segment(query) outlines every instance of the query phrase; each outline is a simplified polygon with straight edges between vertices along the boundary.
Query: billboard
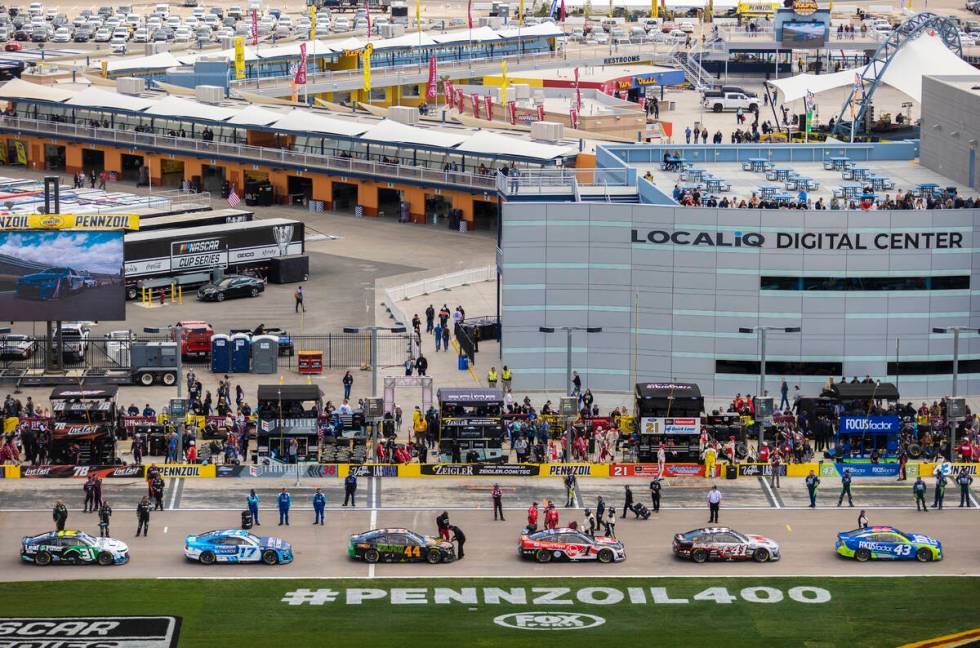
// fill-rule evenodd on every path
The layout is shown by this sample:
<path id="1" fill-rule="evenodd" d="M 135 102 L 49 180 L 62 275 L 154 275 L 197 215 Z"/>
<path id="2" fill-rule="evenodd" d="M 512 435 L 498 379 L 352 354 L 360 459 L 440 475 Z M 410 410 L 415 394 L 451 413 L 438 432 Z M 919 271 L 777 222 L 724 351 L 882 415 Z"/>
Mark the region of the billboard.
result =
<path id="1" fill-rule="evenodd" d="M 122 272 L 123 264 L 123 231 L 53 231 L 0 231 L 0 312 L 7 321 L 104 320 L 125 320 L 125 298 Z"/>
<path id="2" fill-rule="evenodd" d="M 839 430 L 841 434 L 864 434 L 868 433 L 877 434 L 897 434 L 901 429 L 901 420 L 896 416 L 841 416 L 839 420 Z"/>
<path id="3" fill-rule="evenodd" d="M 674 418 L 652 417 L 642 417 L 640 420 L 640 434 L 663 435 L 683 435 L 687 436 L 700 434 L 701 428 L 701 419 L 697 417 Z"/>
<path id="4" fill-rule="evenodd" d="M 805 49 L 812 49 L 823 48 L 825 44 L 827 28 L 823 22 L 787 22 L 782 24 L 782 44 L 788 48 Z"/>

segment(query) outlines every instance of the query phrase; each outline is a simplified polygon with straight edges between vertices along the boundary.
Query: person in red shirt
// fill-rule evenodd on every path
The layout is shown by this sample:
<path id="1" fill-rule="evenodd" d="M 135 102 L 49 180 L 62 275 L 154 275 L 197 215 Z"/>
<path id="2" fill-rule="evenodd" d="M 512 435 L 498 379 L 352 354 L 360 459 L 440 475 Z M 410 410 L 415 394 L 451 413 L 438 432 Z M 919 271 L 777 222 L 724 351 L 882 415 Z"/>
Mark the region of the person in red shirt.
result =
<path id="1" fill-rule="evenodd" d="M 545 529 L 553 529 L 557 528 L 559 520 L 558 512 L 553 503 L 554 502 L 549 502 L 545 515 Z"/>
<path id="2" fill-rule="evenodd" d="M 737 413 L 741 413 L 745 403 L 740 393 L 736 395 L 735 402 L 735 409 Z"/>
<path id="3" fill-rule="evenodd" d="M 192 464 L 197 463 L 197 453 L 196 444 L 192 443 L 187 451 L 187 462 Z"/>
<path id="4" fill-rule="evenodd" d="M 763 442 L 762 446 L 759 452 L 759 459 L 758 459 L 760 463 L 768 463 L 769 459 L 770 451 L 767 443 Z"/>
<path id="5" fill-rule="evenodd" d="M 531 527 L 537 528 L 539 514 L 537 502 L 532 502 L 532 505 L 528 508 L 527 517 L 528 526 Z"/>

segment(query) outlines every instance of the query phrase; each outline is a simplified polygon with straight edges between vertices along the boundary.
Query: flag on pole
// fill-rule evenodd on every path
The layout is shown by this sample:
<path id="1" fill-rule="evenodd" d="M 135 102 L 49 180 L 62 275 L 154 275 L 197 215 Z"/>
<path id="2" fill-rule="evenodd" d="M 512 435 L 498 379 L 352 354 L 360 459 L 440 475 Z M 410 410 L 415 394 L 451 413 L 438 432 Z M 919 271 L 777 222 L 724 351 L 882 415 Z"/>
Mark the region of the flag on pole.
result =
<path id="1" fill-rule="evenodd" d="M 417 30 L 420 36 L 421 34 L 421 0 L 416 0 L 416 16 Z"/>
<path id="2" fill-rule="evenodd" d="M 579 79 L 579 69 L 577 66 L 574 70 L 574 81 L 575 85 L 576 105 L 576 110 L 580 112 L 582 103 L 581 100 L 580 84 Z"/>
<path id="3" fill-rule="evenodd" d="M 813 91 L 807 90 L 804 101 L 805 102 L 806 112 L 805 133 L 808 135 L 811 130 L 815 105 L 815 97 Z"/>
<path id="4" fill-rule="evenodd" d="M 480 98 L 478 94 L 472 92 L 471 98 L 473 114 L 474 118 L 480 119 Z"/>
<path id="5" fill-rule="evenodd" d="M 372 24 L 370 12 L 370 4 L 369 0 L 365 0 L 365 7 L 367 27 L 367 32 L 370 37 L 372 30 Z"/>
<path id="6" fill-rule="evenodd" d="M 363 71 L 363 91 L 370 94 L 371 86 L 371 57 L 373 53 L 373 43 L 368 43 L 364 48 L 361 54 Z"/>
<path id="7" fill-rule="evenodd" d="M 578 112 L 576 109 L 572 108 L 569 113 L 570 119 L 570 125 L 572 129 L 578 129 Z"/>
<path id="8" fill-rule="evenodd" d="M 564 23 L 566 19 L 566 13 L 565 0 L 560 0 L 560 13 L 559 22 Z"/>
<path id="9" fill-rule="evenodd" d="M 258 25 L 257 10 L 253 9 L 251 14 L 252 22 L 252 45 L 255 46 L 258 44 Z"/>
<path id="10" fill-rule="evenodd" d="M 506 104 L 507 106 L 511 125 L 515 125 L 517 120 L 516 109 L 516 101 L 510 101 Z"/>
<path id="11" fill-rule="evenodd" d="M 463 90 L 458 88 L 454 88 L 456 93 L 456 105 L 458 112 L 462 114 L 465 110 L 464 101 L 464 94 Z"/>
<path id="12" fill-rule="evenodd" d="M 545 108 L 543 103 L 539 103 L 537 106 L 537 113 L 539 121 L 544 121 L 545 117 Z"/>
<path id="13" fill-rule="evenodd" d="M 308 10 L 310 22 L 310 39 L 311 41 L 315 40 L 316 34 L 316 9 L 315 5 L 310 5 Z"/>
<path id="14" fill-rule="evenodd" d="M 234 53 L 235 75 L 236 79 L 245 79 L 245 61 L 244 38 L 240 37 L 236 37 L 234 40 Z"/>
<path id="15" fill-rule="evenodd" d="M 484 98 L 485 108 L 487 119 L 491 121 L 493 120 L 493 100 L 491 95 L 485 95 Z"/>
<path id="16" fill-rule="evenodd" d="M 306 43 L 300 43 L 300 61 L 296 71 L 295 82 L 298 85 L 305 85 L 307 81 L 307 64 Z"/>
<path id="17" fill-rule="evenodd" d="M 524 27 L 524 22 L 525 4 L 524 0 L 519 0 L 519 25 Z"/>
<path id="18" fill-rule="evenodd" d="M 240 204 L 241 200 L 237 194 L 234 188 L 232 187 L 227 200 L 228 203 L 231 208 L 235 208 Z"/>
<path id="19" fill-rule="evenodd" d="M 552 0 L 551 5 L 549 11 L 549 18 L 554 19 L 558 10 L 558 0 Z"/>
<path id="20" fill-rule="evenodd" d="M 507 104 L 507 87 L 508 83 L 507 78 L 507 63 L 504 59 L 501 64 L 502 68 L 502 74 L 501 97 L 501 103 Z"/>
<path id="21" fill-rule="evenodd" d="M 437 98 L 438 92 L 437 61 L 436 56 L 432 54 L 429 64 L 429 75 L 426 90 L 426 100 L 433 100 Z"/>
<path id="22" fill-rule="evenodd" d="M 452 110 L 455 104 L 455 94 L 452 82 L 447 78 L 443 83 L 443 89 L 447 107 Z"/>
<path id="23" fill-rule="evenodd" d="M 659 16 L 659 0 L 651 0 L 651 18 L 656 20 Z"/>
<path id="24" fill-rule="evenodd" d="M 469 30 L 473 28 L 472 12 L 472 0 L 468 0 L 467 10 L 468 26 Z"/>

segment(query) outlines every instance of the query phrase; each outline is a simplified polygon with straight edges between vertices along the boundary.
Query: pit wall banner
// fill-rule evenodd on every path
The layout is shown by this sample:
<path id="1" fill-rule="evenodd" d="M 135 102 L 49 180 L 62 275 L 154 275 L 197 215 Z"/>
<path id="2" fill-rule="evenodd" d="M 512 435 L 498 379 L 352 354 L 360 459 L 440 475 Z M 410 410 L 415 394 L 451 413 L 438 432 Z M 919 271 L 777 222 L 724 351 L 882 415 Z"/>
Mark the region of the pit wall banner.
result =
<path id="1" fill-rule="evenodd" d="M 972 476 L 976 476 L 980 468 L 980 464 L 976 463 L 970 463 L 956 462 L 952 463 L 946 462 L 949 467 L 947 475 L 957 475 L 964 472 Z M 923 463 L 917 465 L 920 474 L 924 477 L 928 477 L 933 476 L 937 466 L 944 465 L 939 463 Z M 910 464 L 906 467 L 910 467 L 914 464 Z"/>
<path id="2" fill-rule="evenodd" d="M 216 478 L 216 466 L 212 464 L 155 464 L 160 471 L 161 476 L 165 478 Z"/>
<path id="3" fill-rule="evenodd" d="M 0 215 L 0 230 L 83 230 L 90 231 L 113 230 L 139 230 L 139 216 L 134 214 L 14 214 L 12 215 Z"/>
<path id="4" fill-rule="evenodd" d="M 339 464 L 337 475 L 340 478 L 345 478 L 350 475 L 357 477 L 399 477 L 399 464 Z"/>
<path id="5" fill-rule="evenodd" d="M 337 478 L 340 467 L 336 464 L 306 464 L 280 465 L 215 465 L 216 478 L 297 478 Z"/>
<path id="6" fill-rule="evenodd" d="M 800 464 L 786 464 L 786 477 L 804 477 L 808 476 L 811 469 L 815 474 L 820 475 L 820 463 L 802 463 Z"/>
<path id="7" fill-rule="evenodd" d="M 612 464 L 608 466 L 608 477 L 641 477 L 645 478 L 668 477 L 705 477 L 705 466 L 697 464 L 665 464 L 662 475 L 658 464 Z M 713 467 L 713 476 L 720 476 L 722 469 L 720 464 Z"/>
<path id="8" fill-rule="evenodd" d="M 144 478 L 145 472 L 144 466 L 110 466 L 102 465 L 86 466 L 64 465 L 43 465 L 41 466 L 27 466 L 19 467 L 18 477 L 26 479 L 59 478 L 79 478 L 86 479 L 91 476 L 96 476 L 103 479 L 126 478 L 135 478 L 140 479 Z"/>
<path id="9" fill-rule="evenodd" d="M 899 465 L 897 462 L 883 463 L 873 463 L 869 462 L 853 463 L 844 463 L 824 462 L 820 464 L 820 470 L 818 474 L 822 477 L 827 476 L 842 476 L 845 470 L 850 471 L 851 476 L 856 478 L 865 477 L 882 477 L 897 478 L 899 474 Z"/>
<path id="10" fill-rule="evenodd" d="M 8 479 L 16 479 L 20 478 L 21 474 L 20 466 L 12 465 L 5 465 L 0 467 L 3 470 L 0 470 L 0 477 Z"/>

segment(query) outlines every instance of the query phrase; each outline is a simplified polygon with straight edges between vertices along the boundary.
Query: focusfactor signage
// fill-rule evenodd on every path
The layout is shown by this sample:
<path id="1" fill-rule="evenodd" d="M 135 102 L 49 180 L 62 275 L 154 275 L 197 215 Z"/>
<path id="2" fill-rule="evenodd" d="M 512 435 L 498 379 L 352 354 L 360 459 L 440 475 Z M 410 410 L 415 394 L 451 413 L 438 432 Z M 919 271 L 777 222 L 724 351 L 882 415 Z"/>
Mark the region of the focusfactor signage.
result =
<path id="1" fill-rule="evenodd" d="M 746 231 L 720 232 L 654 229 L 647 231 L 631 229 L 631 243 L 638 244 L 696 246 L 723 248 L 764 248 L 798 250 L 892 250 L 961 249 L 964 235 L 960 232 L 797 232 L 781 232 L 765 233 Z"/>
<path id="2" fill-rule="evenodd" d="M 842 416 L 839 420 L 839 428 L 841 433 L 849 434 L 860 433 L 893 433 L 897 434 L 901 428 L 901 422 L 898 416 Z"/>

